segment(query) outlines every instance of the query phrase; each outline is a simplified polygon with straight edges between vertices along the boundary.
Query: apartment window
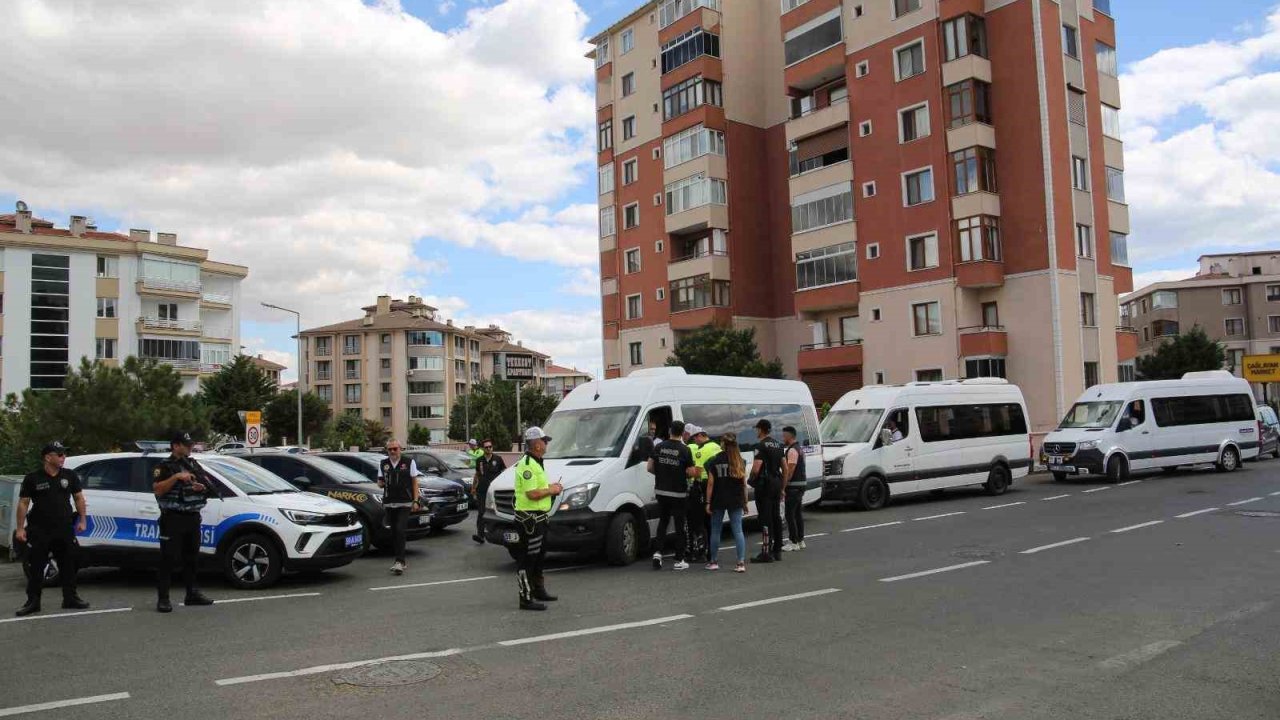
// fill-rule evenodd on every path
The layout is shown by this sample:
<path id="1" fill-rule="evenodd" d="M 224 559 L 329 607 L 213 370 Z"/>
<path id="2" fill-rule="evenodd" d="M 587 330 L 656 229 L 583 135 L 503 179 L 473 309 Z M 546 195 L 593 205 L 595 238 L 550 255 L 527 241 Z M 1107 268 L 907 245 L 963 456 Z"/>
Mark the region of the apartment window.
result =
<path id="1" fill-rule="evenodd" d="M 990 84 L 979 80 L 970 79 L 947 86 L 944 90 L 947 104 L 947 120 L 949 128 L 956 128 L 975 122 L 991 124 L 990 105 Z"/>
<path id="2" fill-rule="evenodd" d="M 408 384 L 408 394 L 440 394 L 444 392 L 444 383 L 439 381 L 410 381 Z M 390 384 L 383 384 L 383 392 L 390 392 Z"/>
<path id="3" fill-rule="evenodd" d="M 410 346 L 430 346 L 443 347 L 443 335 L 437 331 L 406 331 L 407 343 Z"/>
<path id="4" fill-rule="evenodd" d="M 1096 362 L 1084 362 L 1084 378 L 1086 389 L 1100 384 L 1099 373 L 1099 364 Z"/>
<path id="5" fill-rule="evenodd" d="M 1096 327 L 1096 314 L 1095 297 L 1093 293 L 1080 293 L 1081 313 L 1081 321 L 1083 326 L 1090 327 Z"/>
<path id="6" fill-rule="evenodd" d="M 981 18 L 971 15 L 963 15 L 946 22 L 942 25 L 944 53 L 944 61 L 951 61 L 971 54 L 988 58 L 985 28 L 985 21 Z"/>
<path id="7" fill-rule="evenodd" d="M 871 318 L 872 322 L 880 322 L 882 319 L 882 313 L 881 308 L 876 307 L 871 309 Z"/>
<path id="8" fill-rule="evenodd" d="M 634 319 L 638 319 L 642 317 L 642 299 L 640 294 L 628 295 L 626 301 L 626 318 L 630 320 Z"/>
<path id="9" fill-rule="evenodd" d="M 1242 291 L 1238 288 L 1230 288 L 1222 290 L 1222 305 L 1238 305 L 1242 304 Z"/>
<path id="10" fill-rule="evenodd" d="M 97 318 L 113 318 L 117 317 L 117 298 L 105 298 L 99 297 L 97 300 Z"/>
<path id="11" fill-rule="evenodd" d="M 380 336 L 380 344 L 386 346 L 392 344 L 392 338 L 391 334 L 387 333 L 382 333 Z M 461 338 L 455 338 L 456 341 L 461 341 Z M 458 343 L 455 341 L 455 345 Z"/>
<path id="12" fill-rule="evenodd" d="M 1078 29 L 1072 26 L 1064 24 L 1062 28 L 1063 43 L 1064 53 L 1070 57 L 1079 59 Z"/>
<path id="13" fill-rule="evenodd" d="M 603 195 L 614 191 L 614 167 L 612 162 L 599 166 L 598 173 L 598 180 L 599 194 Z"/>
<path id="14" fill-rule="evenodd" d="M 1244 349 L 1228 349 L 1226 352 L 1226 368 L 1234 373 L 1238 371 L 1242 368 L 1246 352 Z"/>
<path id="15" fill-rule="evenodd" d="M 1088 176 L 1088 164 L 1085 158 L 1078 156 L 1072 156 L 1072 186 L 1074 190 L 1088 191 L 1089 187 Z"/>
<path id="16" fill-rule="evenodd" d="M 596 46 L 596 55 L 595 60 L 596 68 L 602 67 L 610 61 L 610 54 L 609 39 L 607 36 Z"/>
<path id="17" fill-rule="evenodd" d="M 849 161 L 849 153 L 847 142 L 833 149 L 817 154 L 812 154 L 819 151 L 812 146 L 816 143 L 820 148 L 825 146 L 826 142 L 815 142 L 805 141 L 805 146 L 793 145 L 789 155 L 790 173 L 793 177 L 802 174 L 826 167 Z M 800 159 L 803 153 L 804 159 Z"/>
<path id="18" fill-rule="evenodd" d="M 345 402 L 348 404 L 359 404 L 362 400 L 362 386 L 359 384 L 346 384 L 344 387 Z"/>
<path id="19" fill-rule="evenodd" d="M 894 14 L 895 18 L 901 17 L 907 14 L 921 9 L 922 5 L 922 0 L 893 0 L 894 4 Z"/>
<path id="20" fill-rule="evenodd" d="M 315 393 L 321 400 L 327 404 L 332 402 L 333 389 L 331 385 L 319 385 L 314 388 Z"/>
<path id="21" fill-rule="evenodd" d="M 320 337 L 315 339 L 316 354 L 319 356 L 326 356 L 332 353 L 331 342 L 332 338 L 328 337 Z"/>
<path id="22" fill-rule="evenodd" d="M 793 233 L 799 233 L 851 221 L 853 217 L 853 208 L 851 183 L 841 183 L 797 196 L 791 208 Z"/>
<path id="23" fill-rule="evenodd" d="M 608 206 L 600 210 L 600 238 L 608 237 L 616 234 L 616 222 L 614 206 Z"/>
<path id="24" fill-rule="evenodd" d="M 913 334 L 916 336 L 937 335 L 941 334 L 941 326 L 940 303 L 936 302 L 912 304 L 913 322 Z"/>
<path id="25" fill-rule="evenodd" d="M 627 97 L 635 93 L 635 78 L 634 73 L 627 73 L 622 78 L 621 84 L 622 96 Z"/>
<path id="26" fill-rule="evenodd" d="M 345 379 L 360 379 L 360 360 L 346 360 L 344 363 L 344 375 Z"/>
<path id="27" fill-rule="evenodd" d="M 1118 364 L 1118 371 L 1117 378 L 1118 382 L 1134 382 L 1136 379 L 1136 370 L 1135 365 L 1131 362 Z"/>
<path id="28" fill-rule="evenodd" d="M 625 258 L 625 268 L 626 274 L 632 274 L 640 272 L 641 268 L 641 262 L 640 251 L 637 247 L 626 251 L 624 256 Z"/>
<path id="29" fill-rule="evenodd" d="M 634 33 L 632 29 L 627 29 L 622 32 L 620 38 L 620 52 L 624 55 L 630 52 L 634 47 Z"/>
<path id="30" fill-rule="evenodd" d="M 360 343 L 361 337 L 358 335 L 347 335 L 343 337 L 344 345 L 344 354 L 360 354 Z"/>
<path id="31" fill-rule="evenodd" d="M 1241 318 L 1229 318 L 1225 320 L 1225 331 L 1227 336 L 1239 336 L 1244 335 L 1244 320 Z"/>
<path id="32" fill-rule="evenodd" d="M 613 144 L 612 125 L 612 119 L 608 119 L 598 124 L 598 148 L 601 152 L 612 148 Z"/>
<path id="33" fill-rule="evenodd" d="M 857 281 L 857 268 L 855 243 L 849 242 L 817 249 L 796 254 L 796 288 L 801 290 L 848 282 Z"/>
<path id="34" fill-rule="evenodd" d="M 642 348 L 642 342 L 632 342 L 628 344 L 629 352 L 629 361 L 631 365 L 643 365 Z"/>
<path id="35" fill-rule="evenodd" d="M 1269 333 L 1280 333 L 1280 316 L 1268 316 Z"/>
<path id="36" fill-rule="evenodd" d="M 639 226 L 639 207 L 638 203 L 633 203 L 624 207 L 624 229 L 633 229 Z"/>
<path id="37" fill-rule="evenodd" d="M 956 237 L 959 248 L 961 262 L 984 261 L 1000 261 L 1002 257 L 999 226 L 999 217 L 984 215 L 980 215 L 956 220 L 954 224 Z"/>
<path id="38" fill-rule="evenodd" d="M 1152 294 L 1152 309 L 1176 309 L 1178 306 L 1178 297 L 1176 291 L 1157 291 Z"/>
<path id="39" fill-rule="evenodd" d="M 700 75 L 686 80 L 664 91 L 663 96 L 664 120 L 669 120 L 689 112 L 703 105 L 723 106 L 721 84 L 714 81 L 704 80 Z"/>
<path id="40" fill-rule="evenodd" d="M 878 243 L 870 243 L 866 245 L 866 255 L 868 260 L 874 260 L 880 258 L 880 247 Z"/>
<path id="41" fill-rule="evenodd" d="M 873 376 L 875 385 L 884 385 L 886 381 L 886 375 L 884 371 L 875 371 Z"/>
<path id="42" fill-rule="evenodd" d="M 1104 135 L 1116 139 L 1121 139 L 1121 127 L 1119 109 L 1106 104 L 1102 104 L 1102 126 Z"/>
<path id="43" fill-rule="evenodd" d="M 962 195 L 974 192 L 997 192 L 995 170 L 994 149 L 978 146 L 952 153 L 952 158 L 956 195 Z"/>
<path id="44" fill-rule="evenodd" d="M 410 406 L 410 419 L 436 419 L 445 417 L 445 411 L 444 406 Z"/>
<path id="45" fill-rule="evenodd" d="M 1068 92 L 1068 107 L 1069 121 L 1074 124 L 1083 126 L 1086 125 L 1086 113 L 1085 96 L 1083 92 L 1069 87 Z"/>
<path id="46" fill-rule="evenodd" d="M 725 143 L 724 132 L 706 129 L 701 124 L 666 138 L 663 145 L 664 167 L 669 169 L 707 154 L 725 155 Z"/>
<path id="47" fill-rule="evenodd" d="M 1006 378 L 1006 358 L 985 358 L 965 359 L 965 378 L 973 378 L 991 377 Z"/>
<path id="48" fill-rule="evenodd" d="M 634 138 L 636 133 L 636 121 L 633 115 L 623 119 L 622 129 L 623 127 L 623 137 L 624 141 Z"/>
<path id="49" fill-rule="evenodd" d="M 1125 203 L 1124 175 L 1124 171 L 1113 167 L 1105 167 L 1106 174 L 1107 194 L 1108 199 L 1120 203 Z"/>
<path id="50" fill-rule="evenodd" d="M 1266 285 L 1266 300 L 1269 302 L 1280 302 L 1280 285 Z"/>
<path id="51" fill-rule="evenodd" d="M 655 297 L 658 302 L 661 302 L 665 300 L 665 288 L 661 287 L 657 287 L 655 291 Z"/>
<path id="52" fill-rule="evenodd" d="M 1094 245 L 1091 226 L 1082 224 L 1076 224 L 1076 236 L 1077 256 L 1083 258 L 1094 258 Z"/>
<path id="53" fill-rule="evenodd" d="M 119 258 L 114 256 L 97 256 L 97 265 L 96 274 L 98 278 L 118 278 L 119 274 Z"/>
<path id="54" fill-rule="evenodd" d="M 317 380 L 331 380 L 331 361 L 317 361 L 316 368 Z M 385 361 L 388 367 L 389 367 L 389 361 Z"/>
<path id="55" fill-rule="evenodd" d="M 932 169 L 928 168 L 902 174 L 904 205 L 912 206 L 934 201 L 934 193 Z"/>
<path id="56" fill-rule="evenodd" d="M 96 338 L 95 343 L 95 357 L 100 360 L 117 358 L 117 339 L 113 338 Z"/>
<path id="57" fill-rule="evenodd" d="M 864 198 L 874 197 L 877 192 L 876 182 L 870 181 L 863 184 L 862 189 Z"/>
<path id="58" fill-rule="evenodd" d="M 809 1 L 810 0 L 781 0 L 781 10 L 784 14 Z"/>
<path id="59" fill-rule="evenodd" d="M 727 187 L 724 180 L 705 177 L 700 174 L 669 184 L 665 190 L 666 215 L 671 215 L 708 204 L 727 204 Z"/>
<path id="60" fill-rule="evenodd" d="M 1099 73 L 1114 77 L 1118 76 L 1118 68 L 1117 57 L 1115 48 L 1100 41 L 1096 42 L 1096 56 Z"/>
<path id="61" fill-rule="evenodd" d="M 905 143 L 930 135 L 928 104 L 927 103 L 899 111 L 900 119 L 900 142 Z"/>
<path id="62" fill-rule="evenodd" d="M 660 254 L 664 252 L 664 243 L 661 239 L 655 242 L 655 253 Z"/>
<path id="63" fill-rule="evenodd" d="M 444 358 L 437 356 L 410 356 L 408 359 L 408 370 L 444 371 Z"/>
<path id="64" fill-rule="evenodd" d="M 924 52 L 923 40 L 919 40 L 911 44 L 896 50 L 895 55 L 896 76 L 899 81 L 921 74 L 925 71 Z"/>
<path id="65" fill-rule="evenodd" d="M 175 321 L 179 320 L 178 313 L 178 307 L 177 303 L 160 303 L 157 305 L 158 317 L 160 320 Z"/>
<path id="66" fill-rule="evenodd" d="M 708 307 L 727 307 L 730 303 L 730 285 L 728 281 L 712 280 L 708 274 L 675 280 L 670 283 L 669 295 L 672 313 Z"/>
<path id="67" fill-rule="evenodd" d="M 868 120 L 860 122 L 859 126 L 859 137 L 866 137 L 871 135 L 873 130 L 872 121 Z"/>
<path id="68" fill-rule="evenodd" d="M 1126 267 L 1130 266 L 1127 248 L 1127 235 L 1116 232 L 1110 232 L 1110 246 L 1111 260 L 1112 264 Z"/>
<path id="69" fill-rule="evenodd" d="M 784 61 L 787 67 L 835 46 L 843 41 L 841 9 L 837 8 L 819 16 L 787 33 L 784 38 Z"/>
<path id="70" fill-rule="evenodd" d="M 663 74 L 670 72 L 702 56 L 720 57 L 720 39 L 718 35 L 706 32 L 701 28 L 696 28 L 683 34 L 663 45 L 661 49 L 661 65 Z"/>
<path id="71" fill-rule="evenodd" d="M 869 61 L 864 60 L 859 62 L 855 67 L 855 76 L 858 78 L 866 77 L 869 73 Z"/>
<path id="72" fill-rule="evenodd" d="M 996 328 L 1000 327 L 998 308 L 998 303 L 994 302 L 986 302 L 981 305 L 982 326 L 988 328 Z"/>
<path id="73" fill-rule="evenodd" d="M 1150 335 L 1149 328 L 1144 326 L 1142 329 L 1142 336 L 1143 342 L 1148 342 L 1150 339 Z"/>
<path id="74" fill-rule="evenodd" d="M 907 238 L 908 260 L 910 270 L 920 270 L 938 267 L 939 261 L 937 234 L 930 234 Z"/>

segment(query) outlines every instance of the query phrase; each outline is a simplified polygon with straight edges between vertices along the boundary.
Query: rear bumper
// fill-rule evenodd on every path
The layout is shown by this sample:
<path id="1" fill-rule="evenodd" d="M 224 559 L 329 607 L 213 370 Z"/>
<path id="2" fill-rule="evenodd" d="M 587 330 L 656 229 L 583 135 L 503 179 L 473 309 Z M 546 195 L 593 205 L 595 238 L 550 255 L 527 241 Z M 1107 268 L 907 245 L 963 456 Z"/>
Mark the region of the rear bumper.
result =
<path id="1" fill-rule="evenodd" d="M 608 527 L 613 514 L 584 510 L 574 510 L 555 513 L 550 517 L 547 537 L 545 542 L 549 551 L 564 552 L 572 552 L 598 548 L 604 546 Z M 485 539 L 489 542 L 500 545 L 511 545 L 505 540 L 504 533 L 516 531 L 516 525 L 513 520 L 499 516 L 491 510 L 484 514 L 484 524 Z"/>

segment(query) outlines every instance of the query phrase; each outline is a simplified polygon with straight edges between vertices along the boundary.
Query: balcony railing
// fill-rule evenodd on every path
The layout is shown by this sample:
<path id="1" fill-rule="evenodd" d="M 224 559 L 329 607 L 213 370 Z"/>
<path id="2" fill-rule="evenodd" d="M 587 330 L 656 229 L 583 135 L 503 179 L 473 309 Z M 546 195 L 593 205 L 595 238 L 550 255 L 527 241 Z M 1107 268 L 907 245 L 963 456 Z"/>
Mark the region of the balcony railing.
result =
<path id="1" fill-rule="evenodd" d="M 219 372 L 224 365 L 220 363 L 200 363 L 199 368 L 199 372 L 210 374 Z"/>
<path id="2" fill-rule="evenodd" d="M 355 346 L 344 346 L 343 355 L 358 355 L 361 351 L 359 345 Z"/>
<path id="3" fill-rule="evenodd" d="M 675 263 L 684 262 L 711 256 L 718 256 L 723 257 L 728 255 L 727 250 L 699 249 L 690 254 L 675 258 L 670 262 Z"/>
<path id="4" fill-rule="evenodd" d="M 202 287 L 200 282 L 177 281 L 168 279 L 143 276 L 139 279 L 144 288 L 195 293 L 201 293 Z"/>
<path id="5" fill-rule="evenodd" d="M 353 371 L 349 370 L 345 372 L 344 376 L 346 380 L 360 380 L 360 375 L 359 371 Z"/>
<path id="6" fill-rule="evenodd" d="M 202 300 L 209 303 L 232 304 L 233 300 L 232 295 L 206 291 L 202 291 Z"/>
<path id="7" fill-rule="evenodd" d="M 315 353 L 317 357 L 324 357 L 331 356 L 332 352 L 332 346 L 323 346 L 317 345 Z"/>
<path id="8" fill-rule="evenodd" d="M 659 10 L 660 29 L 665 28 L 696 10 L 703 7 L 718 11 L 720 6 L 720 0 L 669 0 L 662 4 Z"/>
<path id="9" fill-rule="evenodd" d="M 794 120 L 808 116 L 826 109 L 848 103 L 848 97 L 846 96 L 831 101 L 826 104 L 820 106 L 815 103 L 806 109 L 801 102 L 799 112 L 793 111 L 789 119 Z"/>
<path id="10" fill-rule="evenodd" d="M 200 370 L 202 365 L 199 360 L 189 359 L 180 359 L 157 357 L 140 356 L 140 359 L 147 360 L 154 360 L 159 363 L 169 365 L 176 369 L 183 369 Z"/>
<path id="11" fill-rule="evenodd" d="M 147 316 L 142 316 L 138 319 L 144 328 L 189 331 L 199 331 L 201 328 L 201 322 L 197 320 L 173 320 Z"/>
<path id="12" fill-rule="evenodd" d="M 232 333 L 230 327 L 224 326 L 207 326 L 204 331 L 204 335 L 208 337 L 221 338 L 232 338 Z"/>
<path id="13" fill-rule="evenodd" d="M 837 341 L 833 341 L 809 344 L 800 346 L 800 351 L 815 350 L 843 347 L 854 346 L 863 344 L 863 340 L 860 338 Z"/>
<path id="14" fill-rule="evenodd" d="M 959 334 L 968 334 L 994 332 L 1006 332 L 1005 326 L 999 325 L 977 325 L 975 326 L 966 326 L 958 328 Z"/>
<path id="15" fill-rule="evenodd" d="M 1138 332 L 1137 328 L 1131 325 L 1126 325 L 1122 324 L 1116 326 L 1116 332 L 1123 332 L 1132 333 L 1136 334 Z"/>
<path id="16" fill-rule="evenodd" d="M 317 381 L 330 381 L 332 378 L 332 371 L 317 371 L 316 376 Z"/>

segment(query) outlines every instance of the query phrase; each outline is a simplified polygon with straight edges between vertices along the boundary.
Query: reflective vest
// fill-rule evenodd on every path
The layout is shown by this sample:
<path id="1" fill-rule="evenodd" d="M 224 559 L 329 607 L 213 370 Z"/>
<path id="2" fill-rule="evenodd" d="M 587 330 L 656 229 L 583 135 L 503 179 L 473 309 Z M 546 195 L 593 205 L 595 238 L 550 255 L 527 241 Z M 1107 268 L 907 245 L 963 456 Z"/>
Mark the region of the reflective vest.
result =
<path id="1" fill-rule="evenodd" d="M 806 488 L 806 469 L 805 465 L 806 459 L 804 448 L 798 444 L 794 444 L 786 447 L 784 452 L 794 449 L 797 453 L 797 463 L 792 475 L 788 483 L 788 488 L 802 489 Z"/>
<path id="2" fill-rule="evenodd" d="M 696 448 L 693 453 L 695 465 L 699 470 L 699 481 L 704 482 L 707 480 L 707 473 L 705 467 L 706 463 L 717 455 L 722 452 L 722 448 L 714 441 L 708 441 L 708 442 Z"/>
<path id="3" fill-rule="evenodd" d="M 542 463 L 526 453 L 516 464 L 514 485 L 515 495 L 514 509 L 518 511 L 533 512 L 548 512 L 552 509 L 553 497 L 548 496 L 535 500 L 529 499 L 526 493 L 530 490 L 549 488 L 549 483 Z"/>
<path id="4" fill-rule="evenodd" d="M 484 449 L 477 448 L 472 450 L 468 450 L 467 453 L 469 457 L 469 466 L 474 468 L 479 460 L 484 457 Z"/>

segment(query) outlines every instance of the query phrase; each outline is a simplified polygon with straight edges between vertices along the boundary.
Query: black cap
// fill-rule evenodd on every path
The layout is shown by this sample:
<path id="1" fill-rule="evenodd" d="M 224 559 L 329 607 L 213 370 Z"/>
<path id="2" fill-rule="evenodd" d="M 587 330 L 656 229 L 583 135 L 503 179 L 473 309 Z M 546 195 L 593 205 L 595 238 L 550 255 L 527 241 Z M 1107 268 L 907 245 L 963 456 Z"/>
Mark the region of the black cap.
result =
<path id="1" fill-rule="evenodd" d="M 66 448 L 60 441 L 54 440 L 43 446 L 41 453 L 42 457 L 50 453 L 66 455 Z"/>
<path id="2" fill-rule="evenodd" d="M 772 424 L 768 419 L 762 418 L 754 426 L 755 428 L 762 430 L 767 433 L 772 431 Z"/>
<path id="3" fill-rule="evenodd" d="M 171 438 L 170 445 L 183 445 L 190 446 L 195 443 L 188 432 L 176 432 Z"/>

